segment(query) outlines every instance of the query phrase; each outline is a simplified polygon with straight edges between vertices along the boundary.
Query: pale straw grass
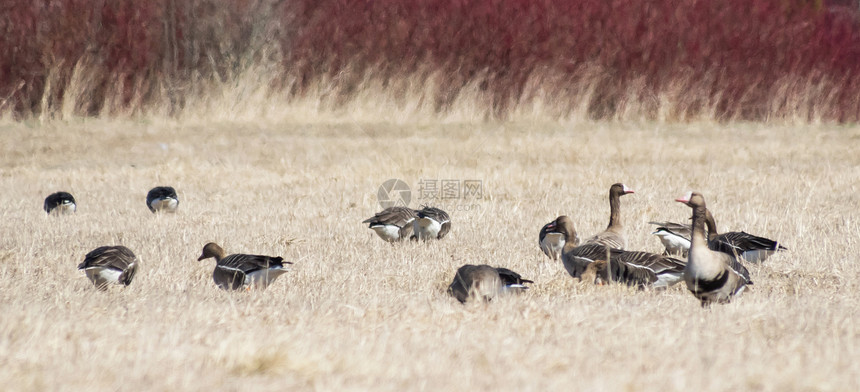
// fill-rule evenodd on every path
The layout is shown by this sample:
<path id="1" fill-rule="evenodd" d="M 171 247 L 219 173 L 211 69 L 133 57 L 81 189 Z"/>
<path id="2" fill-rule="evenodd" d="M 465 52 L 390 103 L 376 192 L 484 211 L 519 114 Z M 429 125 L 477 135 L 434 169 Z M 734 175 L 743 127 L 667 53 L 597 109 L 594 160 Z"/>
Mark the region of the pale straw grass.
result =
<path id="1" fill-rule="evenodd" d="M 5 390 L 505 390 L 804 390 L 847 391 L 860 389 L 858 263 L 860 132 L 857 127 L 626 123 L 552 122 L 385 122 L 207 121 L 195 120 L 75 121 L 2 125 L 0 151 L 0 381 Z M 732 304 L 703 309 L 681 284 L 664 292 L 581 285 L 539 251 L 536 237 L 541 226 L 559 214 L 571 215 L 583 237 L 596 233 L 608 223 L 608 186 L 620 180 L 637 191 L 621 200 L 631 249 L 661 251 L 647 220 L 686 221 L 691 211 L 672 200 L 690 189 L 702 191 L 722 230 L 742 230 L 780 240 L 791 250 L 750 268 L 756 286 Z M 377 211 L 376 188 L 389 178 L 401 178 L 413 187 L 413 208 L 422 202 L 444 206 L 452 216 L 453 230 L 443 242 L 386 245 L 360 222 Z M 296 264 L 265 292 L 222 292 L 211 282 L 212 260 L 197 262 L 203 244 L 215 240 L 228 251 L 280 255 Z M 528 293 L 487 304 L 461 305 L 443 293 L 458 266 L 466 263 L 506 266 L 537 282 Z M 141 271 L 130 286 L 98 292 L 75 267 L 93 247 L 115 244 L 128 245 L 142 260 Z M 427 200 L 416 195 L 421 180 L 481 180 L 483 199 Z M 146 192 L 155 185 L 174 185 L 182 200 L 177 215 L 152 215 L 144 204 Z M 41 208 L 44 197 L 60 189 L 73 193 L 80 207 L 73 217 L 47 217 Z"/>

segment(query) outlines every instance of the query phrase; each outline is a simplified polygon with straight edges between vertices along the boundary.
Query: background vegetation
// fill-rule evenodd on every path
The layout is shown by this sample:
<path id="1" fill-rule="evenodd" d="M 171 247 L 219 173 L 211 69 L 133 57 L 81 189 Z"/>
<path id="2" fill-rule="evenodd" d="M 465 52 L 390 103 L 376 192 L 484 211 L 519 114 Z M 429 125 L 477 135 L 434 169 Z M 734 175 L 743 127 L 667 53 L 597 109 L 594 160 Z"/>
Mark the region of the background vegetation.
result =
<path id="1" fill-rule="evenodd" d="M 347 1 L 343 0 L 169 0 L 150 2 L 78 0 L 10 0 L 0 5 L 0 111 L 17 119 L 37 117 L 160 115 L 195 117 L 272 118 L 300 107 L 326 113 L 348 113 L 360 107 L 407 116 L 494 118 L 532 117 L 588 119 L 721 120 L 857 121 L 860 116 L 860 21 L 857 4 L 850 1 L 769 0 L 688 1 L 498 0 Z"/>

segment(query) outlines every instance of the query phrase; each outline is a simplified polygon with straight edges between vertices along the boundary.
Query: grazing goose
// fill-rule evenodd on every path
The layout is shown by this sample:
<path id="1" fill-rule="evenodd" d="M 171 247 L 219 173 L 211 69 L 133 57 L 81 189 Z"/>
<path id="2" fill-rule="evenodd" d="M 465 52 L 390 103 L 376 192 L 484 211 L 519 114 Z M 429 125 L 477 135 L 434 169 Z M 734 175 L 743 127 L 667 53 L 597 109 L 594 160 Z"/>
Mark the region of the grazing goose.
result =
<path id="1" fill-rule="evenodd" d="M 510 293 L 518 293 L 529 288 L 523 284 L 534 282 L 524 279 L 518 274 L 506 268 L 498 268 L 487 265 L 470 265 L 466 264 L 458 269 L 452 282 L 447 290 L 448 294 L 454 296 L 459 302 L 464 303 L 471 298 L 489 301 L 499 295 Z"/>
<path id="2" fill-rule="evenodd" d="M 618 249 L 625 249 L 627 245 L 626 237 L 624 234 L 624 228 L 621 222 L 620 211 L 620 197 L 626 194 L 635 192 L 622 183 L 616 183 L 611 186 L 609 191 L 610 213 L 610 219 L 607 228 L 602 232 L 586 240 L 585 243 L 595 243 Z"/>
<path id="3" fill-rule="evenodd" d="M 389 207 L 362 222 L 369 224 L 369 228 L 374 230 L 379 237 L 388 242 L 400 241 L 413 235 L 413 227 L 412 223 L 417 216 L 416 211 L 405 207 Z"/>
<path id="4" fill-rule="evenodd" d="M 78 265 L 78 270 L 83 270 L 87 276 L 98 289 L 105 290 L 110 283 L 128 286 L 132 281 L 137 270 L 138 260 L 132 251 L 128 248 L 124 246 L 103 246 L 97 248 L 86 254 L 84 261 Z"/>
<path id="5" fill-rule="evenodd" d="M 71 214 L 76 211 L 76 203 L 74 198 L 69 192 L 56 192 L 47 197 L 44 202 L 44 210 L 50 215 L 60 215 Z"/>
<path id="6" fill-rule="evenodd" d="M 148 192 L 146 200 L 147 206 L 153 213 L 158 212 L 166 212 L 175 213 L 178 207 L 179 203 L 178 197 L 174 188 L 167 186 L 160 186 L 152 189 Z"/>
<path id="7" fill-rule="evenodd" d="M 658 225 L 657 229 L 652 234 L 659 238 L 665 249 L 664 255 L 679 255 L 683 257 L 687 256 L 690 247 L 691 227 L 688 225 L 670 222 L 658 222 L 652 221 L 648 224 Z"/>
<path id="8" fill-rule="evenodd" d="M 550 232 L 548 229 L 556 222 L 554 221 L 543 226 L 539 234 L 539 245 L 541 250 L 551 259 L 555 261 L 559 259 L 562 250 L 566 242 L 565 238 L 561 233 L 555 232 Z M 573 239 L 574 245 L 579 245 L 579 238 L 575 234 Z"/>
<path id="9" fill-rule="evenodd" d="M 763 262 L 767 258 L 777 251 L 787 250 L 787 248 L 770 239 L 753 235 L 745 232 L 730 232 L 719 234 L 716 228 L 715 220 L 710 210 L 706 210 L 706 222 L 708 230 L 708 238 L 709 246 L 712 250 L 716 250 L 736 255 L 748 262 L 753 263 Z"/>
<path id="10" fill-rule="evenodd" d="M 422 210 L 417 211 L 417 218 L 413 223 L 413 228 L 414 238 L 418 240 L 437 239 L 442 239 L 450 230 L 451 224 L 449 215 L 444 211 L 435 207 L 424 206 Z"/>
<path id="11" fill-rule="evenodd" d="M 709 249 L 705 234 L 706 206 L 703 196 L 697 192 L 690 192 L 685 196 L 676 200 L 692 208 L 692 237 L 688 260 L 683 276 L 688 288 L 701 302 L 703 307 L 715 302 L 720 303 L 728 303 L 733 297 L 742 293 L 746 285 L 752 283 L 748 272 L 735 257 L 729 254 Z"/>
<path id="12" fill-rule="evenodd" d="M 582 279 L 583 274 L 590 268 L 604 281 L 612 281 L 644 287 L 664 288 L 680 281 L 684 268 L 685 263 L 678 259 L 646 252 L 632 251 L 610 248 L 600 244 L 588 243 L 577 246 L 571 243 L 566 243 L 562 252 L 562 259 L 564 267 L 571 276 Z M 561 216 L 547 230 L 560 233 L 566 238 L 575 235 L 575 229 L 569 217 Z M 591 263 L 602 261 L 603 265 L 591 266 Z"/>
<path id="13" fill-rule="evenodd" d="M 258 287 L 264 289 L 281 275 L 287 272 L 292 262 L 284 262 L 282 257 L 274 257 L 258 255 L 238 254 L 232 254 L 225 257 L 225 251 L 215 243 L 208 243 L 204 247 L 198 261 L 210 258 L 216 258 L 216 266 L 213 272 L 213 280 L 219 288 L 226 290 L 236 290 L 242 288 L 249 289 L 253 287 Z"/>

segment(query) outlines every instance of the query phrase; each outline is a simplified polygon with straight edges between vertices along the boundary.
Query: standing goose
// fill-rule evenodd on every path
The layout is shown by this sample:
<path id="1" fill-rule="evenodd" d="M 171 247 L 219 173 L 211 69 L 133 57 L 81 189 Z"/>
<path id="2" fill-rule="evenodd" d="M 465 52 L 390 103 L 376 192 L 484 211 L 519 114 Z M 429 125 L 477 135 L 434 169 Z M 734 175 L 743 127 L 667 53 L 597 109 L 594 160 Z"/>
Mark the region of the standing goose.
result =
<path id="1" fill-rule="evenodd" d="M 210 258 L 216 258 L 216 266 L 213 272 L 213 280 L 219 288 L 226 290 L 236 290 L 242 288 L 249 289 L 253 287 L 258 287 L 264 289 L 281 275 L 287 272 L 292 262 L 284 262 L 282 257 L 275 257 L 258 255 L 238 254 L 232 254 L 225 257 L 225 252 L 218 244 L 209 242 L 204 247 L 198 261 Z"/>
<path id="2" fill-rule="evenodd" d="M 767 238 L 757 236 L 744 232 L 730 232 L 719 234 L 716 228 L 715 220 L 710 210 L 706 210 L 706 222 L 708 230 L 708 237 L 709 247 L 712 249 L 736 255 L 748 262 L 753 263 L 763 262 L 767 258 L 777 251 L 787 250 L 787 248 L 774 241 Z"/>
<path id="3" fill-rule="evenodd" d="M 389 207 L 362 222 L 369 224 L 369 228 L 374 230 L 379 237 L 388 242 L 395 242 L 411 237 L 413 230 L 412 222 L 416 219 L 417 214 L 414 210 L 404 207 Z"/>
<path id="4" fill-rule="evenodd" d="M 174 188 L 167 186 L 159 186 L 154 188 L 153 188 L 148 192 L 146 200 L 147 207 L 154 213 L 159 212 L 166 212 L 175 213 L 179 204 L 178 196 Z"/>
<path id="5" fill-rule="evenodd" d="M 78 265 L 78 270 L 83 270 L 87 276 L 98 289 L 102 290 L 106 290 L 108 284 L 119 284 L 127 286 L 131 283 L 137 271 L 138 260 L 132 251 L 128 248 L 124 246 L 103 246 L 97 248 L 86 254 L 84 261 Z"/>
<path id="6" fill-rule="evenodd" d="M 464 303 L 470 299 L 477 299 L 485 301 L 489 301 L 499 295 L 510 293 L 519 293 L 529 288 L 523 284 L 533 282 L 522 278 L 519 274 L 508 269 L 492 267 L 488 265 L 471 265 L 467 264 L 460 267 L 457 271 L 454 278 L 447 291 L 449 295 L 454 296 L 459 302 Z"/>
<path id="7" fill-rule="evenodd" d="M 564 237 L 561 233 L 549 231 L 549 228 L 554 225 L 555 221 L 553 221 L 543 226 L 539 234 L 539 245 L 541 250 L 552 260 L 558 260 L 565 245 L 566 241 Z M 579 245 L 579 238 L 574 233 L 573 241 L 575 245 Z"/>
<path id="8" fill-rule="evenodd" d="M 706 205 L 703 196 L 697 192 L 690 192 L 685 196 L 676 200 L 692 208 L 692 236 L 687 265 L 683 275 L 688 288 L 701 302 L 704 307 L 714 302 L 721 303 L 728 303 L 733 297 L 742 293 L 746 285 L 752 283 L 747 270 L 732 255 L 710 249 L 705 235 Z"/>
<path id="9" fill-rule="evenodd" d="M 679 255 L 683 257 L 687 256 L 689 249 L 692 230 L 690 225 L 670 222 L 658 222 L 652 221 L 648 224 L 658 225 L 657 229 L 652 234 L 659 238 L 665 249 L 664 254 L 669 255 Z"/>
<path id="10" fill-rule="evenodd" d="M 76 203 L 74 198 L 69 192 L 56 192 L 47 197 L 44 202 L 44 210 L 50 215 L 60 215 L 71 214 L 76 211 Z"/>
<path id="11" fill-rule="evenodd" d="M 586 240 L 585 243 L 595 243 L 618 249 L 625 249 L 627 245 L 626 237 L 624 234 L 624 228 L 621 222 L 620 211 L 620 197 L 627 194 L 635 192 L 622 183 L 616 183 L 611 186 L 609 191 L 610 213 L 610 219 L 607 228 L 602 232 Z"/>
<path id="12" fill-rule="evenodd" d="M 567 242 L 562 253 L 563 266 L 572 277 L 582 279 L 587 270 L 595 271 L 598 277 L 605 281 L 612 281 L 644 287 L 664 288 L 680 281 L 685 263 L 678 259 L 646 252 L 632 251 L 610 248 L 600 244 L 588 243 L 577 246 Z M 561 233 L 565 238 L 574 237 L 576 232 L 571 219 L 566 216 L 561 216 L 549 227 L 549 231 Z M 593 263 L 602 261 L 604 263 L 592 267 Z"/>
<path id="13" fill-rule="evenodd" d="M 441 239 L 450 231 L 451 224 L 449 215 L 444 211 L 435 207 L 424 206 L 422 210 L 417 211 L 417 218 L 413 223 L 413 228 L 414 238 L 418 240 Z"/>

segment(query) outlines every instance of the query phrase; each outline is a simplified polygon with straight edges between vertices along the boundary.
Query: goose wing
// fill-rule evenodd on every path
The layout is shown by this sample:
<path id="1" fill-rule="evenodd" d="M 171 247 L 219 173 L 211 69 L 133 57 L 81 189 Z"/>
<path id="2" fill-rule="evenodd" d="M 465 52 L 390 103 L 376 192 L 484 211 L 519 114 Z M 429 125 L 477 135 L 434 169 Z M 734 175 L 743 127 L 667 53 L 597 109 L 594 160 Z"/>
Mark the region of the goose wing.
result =
<path id="1" fill-rule="evenodd" d="M 361 223 L 368 223 L 370 227 L 381 225 L 393 225 L 401 228 L 412 222 L 417 216 L 416 211 L 405 207 L 389 207 L 380 212 L 376 213 L 373 217 L 366 219 Z"/>
<path id="2" fill-rule="evenodd" d="M 625 241 L 623 236 L 619 233 L 612 231 L 608 230 L 597 234 L 590 238 L 586 240 L 585 244 L 595 244 L 604 246 L 615 249 L 624 249 L 625 245 Z"/>
<path id="3" fill-rule="evenodd" d="M 242 273 L 247 274 L 264 269 L 275 268 L 283 268 L 285 264 L 293 264 L 290 262 L 284 262 L 282 257 L 276 257 L 260 255 L 238 254 L 233 254 L 222 259 L 217 263 L 217 267 L 221 268 L 241 271 Z"/>
<path id="4" fill-rule="evenodd" d="M 446 222 L 450 222 L 450 218 L 448 214 L 444 211 L 438 208 L 426 206 L 421 210 L 417 211 L 417 216 L 420 218 L 430 218 L 442 224 Z"/>
<path id="5" fill-rule="evenodd" d="M 662 228 L 674 234 L 685 238 L 690 241 L 692 234 L 692 229 L 691 225 L 687 224 L 677 223 L 665 221 L 650 221 L 649 224 L 656 225 L 658 229 Z"/>
<path id="6" fill-rule="evenodd" d="M 714 242 L 729 244 L 734 248 L 739 250 L 742 252 L 754 250 L 788 250 L 783 246 L 779 245 L 776 241 L 744 232 L 730 232 L 726 233 L 720 234 L 714 238 Z"/>
<path id="7" fill-rule="evenodd" d="M 610 260 L 609 264 L 612 274 L 610 278 L 613 281 L 625 284 L 629 286 L 636 286 L 642 288 L 650 286 L 658 280 L 657 275 L 652 269 L 642 266 L 625 262 L 615 258 Z"/>
<path id="8" fill-rule="evenodd" d="M 686 266 L 686 262 L 676 258 L 643 251 L 626 251 L 617 256 L 617 259 L 625 263 L 649 269 L 653 271 L 657 274 L 668 272 L 682 274 Z"/>
<path id="9" fill-rule="evenodd" d="M 496 269 L 502 281 L 505 286 L 518 285 L 522 285 L 525 283 L 534 283 L 533 281 L 522 278 L 520 274 L 506 268 L 496 268 Z"/>
<path id="10" fill-rule="evenodd" d="M 79 264 L 78 269 L 84 269 L 96 267 L 107 268 L 123 271 L 136 264 L 136 257 L 132 251 L 128 248 L 123 246 L 104 246 L 95 249 L 87 254 L 83 262 Z"/>

